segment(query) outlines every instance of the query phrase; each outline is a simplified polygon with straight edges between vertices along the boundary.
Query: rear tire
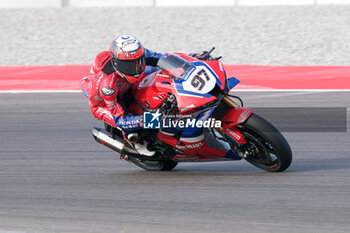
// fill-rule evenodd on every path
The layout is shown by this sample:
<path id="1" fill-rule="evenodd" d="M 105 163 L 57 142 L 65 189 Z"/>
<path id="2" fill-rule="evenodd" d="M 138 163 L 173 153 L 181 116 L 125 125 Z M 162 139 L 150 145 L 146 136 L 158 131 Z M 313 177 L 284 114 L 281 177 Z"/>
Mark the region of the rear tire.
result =
<path id="1" fill-rule="evenodd" d="M 128 160 L 137 166 L 148 171 L 169 171 L 176 167 L 178 163 L 174 161 L 170 160 L 153 161 L 149 160 L 145 160 L 138 158 L 137 158 L 130 156 Z"/>
<path id="2" fill-rule="evenodd" d="M 280 172 L 286 170 L 290 165 L 292 161 L 292 152 L 290 147 L 287 141 L 277 128 L 276 129 L 273 125 L 263 118 L 253 113 L 248 119 L 247 121 L 242 124 L 240 129 L 247 141 L 246 147 L 252 153 L 245 158 L 248 162 L 257 167 L 264 170 L 271 172 Z"/>

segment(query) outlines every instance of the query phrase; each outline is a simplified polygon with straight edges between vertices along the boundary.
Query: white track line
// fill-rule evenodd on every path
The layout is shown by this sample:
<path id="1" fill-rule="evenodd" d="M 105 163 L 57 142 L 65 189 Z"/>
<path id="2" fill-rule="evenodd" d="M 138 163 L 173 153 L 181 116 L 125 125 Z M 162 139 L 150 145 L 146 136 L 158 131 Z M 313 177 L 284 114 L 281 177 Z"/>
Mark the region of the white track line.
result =
<path id="1" fill-rule="evenodd" d="M 320 93 L 331 93 L 337 92 L 335 93 L 344 92 L 350 92 L 350 89 L 341 89 L 343 90 L 335 89 L 292 89 L 288 90 L 284 89 L 283 90 L 275 89 L 266 89 L 262 91 L 261 89 L 252 90 L 250 89 L 249 91 L 245 90 L 236 90 L 234 89 L 230 91 L 230 94 L 235 95 L 235 93 L 245 93 L 249 92 L 262 93 L 259 95 L 250 96 L 246 96 L 245 95 L 244 100 L 253 100 L 263 98 L 273 98 L 280 97 L 293 96 L 306 95 L 310 95 Z"/>
<path id="2" fill-rule="evenodd" d="M 350 89 L 234 89 L 230 91 L 231 93 L 240 92 L 350 92 Z M 0 91 L 0 94 L 5 94 L 12 93 L 10 94 L 25 93 L 80 93 L 83 91 L 79 90 L 9 90 L 5 91 Z"/>
<path id="3" fill-rule="evenodd" d="M 350 92 L 350 89 L 233 89 L 229 92 Z"/>
<path id="4" fill-rule="evenodd" d="M 11 93 L 9 94 L 30 93 L 82 93 L 82 91 L 80 90 L 10 90 L 6 91 L 0 91 L 0 94 L 6 94 Z"/>

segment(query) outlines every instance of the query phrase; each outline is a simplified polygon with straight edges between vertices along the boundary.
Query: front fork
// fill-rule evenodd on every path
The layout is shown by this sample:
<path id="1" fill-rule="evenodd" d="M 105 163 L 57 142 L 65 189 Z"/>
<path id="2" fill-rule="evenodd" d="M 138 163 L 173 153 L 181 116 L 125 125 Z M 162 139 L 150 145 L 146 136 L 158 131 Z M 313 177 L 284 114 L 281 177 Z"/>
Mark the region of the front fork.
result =
<path id="1" fill-rule="evenodd" d="M 235 144 L 238 145 L 247 144 L 246 140 L 240 131 L 237 127 L 237 125 L 239 125 L 245 122 L 249 117 L 252 113 L 252 109 L 248 108 L 243 108 L 238 105 L 232 100 L 226 96 L 222 99 L 230 108 L 225 114 L 222 118 L 222 126 L 219 130 L 219 131 L 226 139 Z"/>

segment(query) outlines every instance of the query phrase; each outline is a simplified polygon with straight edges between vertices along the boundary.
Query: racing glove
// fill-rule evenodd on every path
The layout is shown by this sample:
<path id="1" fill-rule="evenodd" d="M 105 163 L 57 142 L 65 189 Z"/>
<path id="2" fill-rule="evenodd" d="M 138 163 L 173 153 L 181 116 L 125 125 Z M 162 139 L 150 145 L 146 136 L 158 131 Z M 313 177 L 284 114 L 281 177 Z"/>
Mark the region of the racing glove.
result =
<path id="1" fill-rule="evenodd" d="M 125 131 L 133 131 L 138 130 L 142 128 L 142 116 L 129 115 L 127 116 L 114 117 L 115 125 Z"/>

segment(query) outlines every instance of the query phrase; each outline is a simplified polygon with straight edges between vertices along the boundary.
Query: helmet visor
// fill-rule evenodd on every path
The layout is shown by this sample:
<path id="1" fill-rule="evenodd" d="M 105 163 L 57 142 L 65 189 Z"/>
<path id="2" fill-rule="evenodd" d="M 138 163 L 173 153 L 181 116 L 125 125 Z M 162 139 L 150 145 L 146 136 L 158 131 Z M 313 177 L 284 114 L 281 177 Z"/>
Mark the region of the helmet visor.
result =
<path id="1" fill-rule="evenodd" d="M 145 57 L 144 55 L 134 60 L 124 60 L 116 59 L 115 64 L 116 69 L 121 72 L 127 75 L 138 77 L 136 76 L 140 75 L 144 70 L 145 66 Z"/>

